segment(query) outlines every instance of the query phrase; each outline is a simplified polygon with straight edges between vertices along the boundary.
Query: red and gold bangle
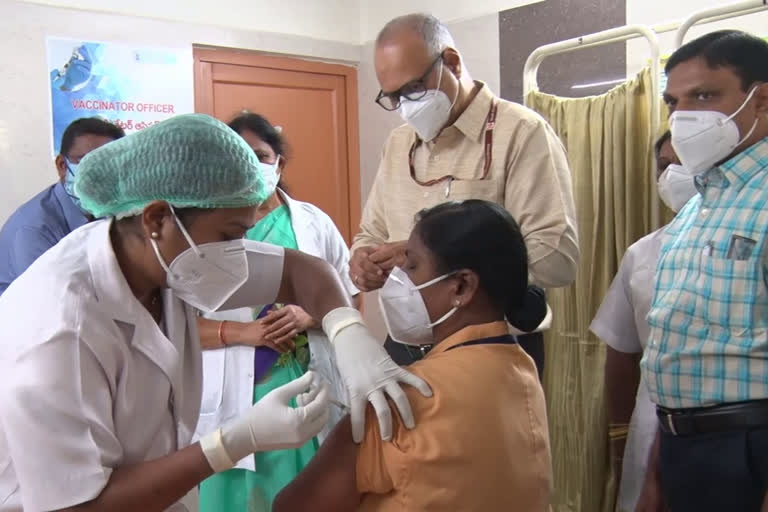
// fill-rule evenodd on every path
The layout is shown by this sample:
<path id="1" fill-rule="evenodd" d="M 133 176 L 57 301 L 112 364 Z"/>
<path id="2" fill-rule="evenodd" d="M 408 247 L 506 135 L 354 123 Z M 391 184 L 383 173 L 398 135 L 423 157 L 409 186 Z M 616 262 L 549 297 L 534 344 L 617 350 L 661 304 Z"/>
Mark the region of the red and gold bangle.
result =
<path id="1" fill-rule="evenodd" d="M 227 346 L 227 344 L 224 338 L 224 326 L 226 322 L 227 321 L 222 321 L 219 323 L 218 332 L 218 337 L 219 341 L 222 346 Z"/>

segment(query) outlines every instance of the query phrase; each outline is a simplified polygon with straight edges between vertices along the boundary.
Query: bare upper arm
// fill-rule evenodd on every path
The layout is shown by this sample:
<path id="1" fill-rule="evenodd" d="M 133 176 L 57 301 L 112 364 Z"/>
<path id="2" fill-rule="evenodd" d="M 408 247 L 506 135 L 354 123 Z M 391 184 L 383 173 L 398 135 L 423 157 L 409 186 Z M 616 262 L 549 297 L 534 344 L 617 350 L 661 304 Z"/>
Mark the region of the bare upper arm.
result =
<path id="1" fill-rule="evenodd" d="M 337 425 L 323 444 L 313 459 L 295 479 L 278 494 L 273 505 L 273 512 L 282 512 L 308 509 L 309 503 L 313 512 L 336 512 L 353 511 L 358 508 L 362 496 L 357 487 L 356 476 L 357 446 L 353 441 L 349 416 L 345 416 Z"/>

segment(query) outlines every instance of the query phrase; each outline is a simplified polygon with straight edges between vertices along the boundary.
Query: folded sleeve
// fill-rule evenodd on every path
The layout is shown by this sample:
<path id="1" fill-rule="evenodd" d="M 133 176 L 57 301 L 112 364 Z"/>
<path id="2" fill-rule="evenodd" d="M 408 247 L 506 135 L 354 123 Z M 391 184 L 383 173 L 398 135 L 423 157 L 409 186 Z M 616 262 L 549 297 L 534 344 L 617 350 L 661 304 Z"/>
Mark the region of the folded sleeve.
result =
<path id="1" fill-rule="evenodd" d="M 362 247 L 379 246 L 389 241 L 389 233 L 387 225 L 385 208 L 386 202 L 384 196 L 387 180 L 386 172 L 389 164 L 388 158 L 391 135 L 383 149 L 377 173 L 363 210 L 359 233 L 355 236 L 351 250 L 353 252 Z"/>
<path id="2" fill-rule="evenodd" d="M 366 412 L 366 429 L 365 436 L 359 447 L 356 468 L 358 491 L 362 493 L 384 494 L 394 490 L 393 478 L 390 474 L 390 467 L 398 457 L 395 448 L 391 442 L 382 441 L 377 418 L 373 407 L 369 405 Z M 393 413 L 393 421 L 399 422 L 399 415 Z"/>
<path id="3" fill-rule="evenodd" d="M 542 118 L 525 121 L 519 135 L 512 145 L 509 161 L 505 197 L 505 206 L 519 223 L 528 249 L 530 275 L 532 282 L 546 288 L 566 286 L 575 280 L 579 259 L 578 236 L 570 171 L 566 154 L 562 144 L 553 130 Z"/>
<path id="4" fill-rule="evenodd" d="M 634 308 L 631 298 L 631 290 L 629 282 L 634 266 L 631 253 L 627 252 L 622 260 L 619 270 L 603 300 L 590 326 L 590 330 L 598 337 L 615 350 L 626 353 L 638 353 L 643 351 L 634 314 Z"/>

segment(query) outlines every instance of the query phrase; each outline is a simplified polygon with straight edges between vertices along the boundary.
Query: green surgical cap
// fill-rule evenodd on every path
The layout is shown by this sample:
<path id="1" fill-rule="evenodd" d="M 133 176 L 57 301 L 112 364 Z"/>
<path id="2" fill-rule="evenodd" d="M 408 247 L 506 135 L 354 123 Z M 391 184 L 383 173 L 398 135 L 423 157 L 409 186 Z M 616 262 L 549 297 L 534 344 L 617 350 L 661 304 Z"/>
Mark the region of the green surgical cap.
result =
<path id="1" fill-rule="evenodd" d="M 163 200 L 178 208 L 235 208 L 261 204 L 267 199 L 257 158 L 254 152 L 239 135 L 222 122 L 204 114 L 189 114 L 175 117 L 100 147 L 85 156 L 78 167 L 75 179 L 75 194 L 80 198 L 83 208 L 97 218 L 114 216 L 120 218 L 138 214 L 152 201 Z"/>

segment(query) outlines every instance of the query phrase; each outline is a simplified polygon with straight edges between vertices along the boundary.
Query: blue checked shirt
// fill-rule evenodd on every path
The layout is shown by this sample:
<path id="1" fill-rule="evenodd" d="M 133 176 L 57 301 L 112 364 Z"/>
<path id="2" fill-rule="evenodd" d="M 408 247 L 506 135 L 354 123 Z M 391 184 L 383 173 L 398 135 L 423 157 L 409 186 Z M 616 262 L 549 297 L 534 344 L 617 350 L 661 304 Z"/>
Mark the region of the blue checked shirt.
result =
<path id="1" fill-rule="evenodd" d="M 699 194 L 688 203 L 669 226 L 657 268 L 655 292 L 648 318 L 651 329 L 648 345 L 641 363 L 652 401 L 667 408 L 688 408 L 768 398 L 768 283 L 766 279 L 768 228 L 768 137 L 722 165 L 696 178 Z"/>

